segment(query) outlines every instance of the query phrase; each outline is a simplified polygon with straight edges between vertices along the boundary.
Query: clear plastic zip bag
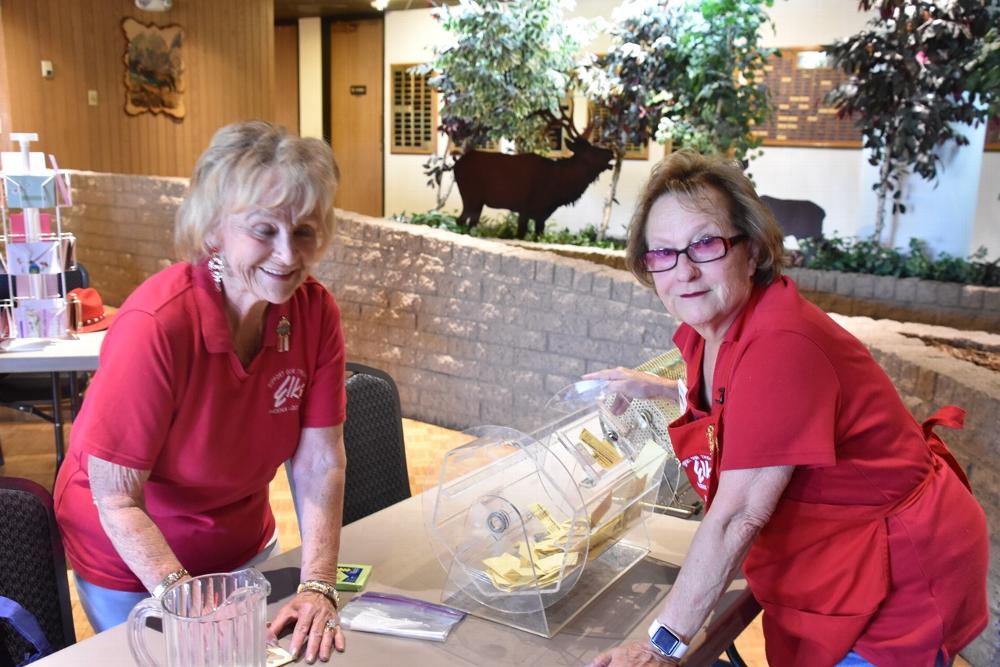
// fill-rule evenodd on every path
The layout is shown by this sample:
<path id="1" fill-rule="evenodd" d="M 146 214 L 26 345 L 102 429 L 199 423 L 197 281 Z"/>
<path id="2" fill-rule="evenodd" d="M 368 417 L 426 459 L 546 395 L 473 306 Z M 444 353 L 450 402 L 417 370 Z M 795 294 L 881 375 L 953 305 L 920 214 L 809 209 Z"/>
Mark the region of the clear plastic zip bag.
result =
<path id="1" fill-rule="evenodd" d="M 373 592 L 366 592 L 352 598 L 340 613 L 340 620 L 344 628 L 356 631 L 367 632 L 444 642 L 452 628 L 465 617 L 465 613 L 449 607 L 399 595 Z"/>

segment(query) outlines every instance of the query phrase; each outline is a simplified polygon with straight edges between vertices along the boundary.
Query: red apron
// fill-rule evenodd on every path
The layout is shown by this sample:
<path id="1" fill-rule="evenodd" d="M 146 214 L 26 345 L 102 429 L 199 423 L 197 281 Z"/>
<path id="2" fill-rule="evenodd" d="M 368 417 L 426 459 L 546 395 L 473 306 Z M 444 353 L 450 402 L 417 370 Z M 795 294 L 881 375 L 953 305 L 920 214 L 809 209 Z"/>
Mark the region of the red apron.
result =
<path id="1" fill-rule="evenodd" d="M 970 487 L 964 472 L 933 429 L 937 424 L 961 429 L 965 412 L 954 406 L 943 407 L 922 424 L 934 464 L 923 481 L 899 501 L 884 506 L 830 505 L 782 499 L 765 528 L 759 534 L 744 563 L 744 572 L 751 590 L 766 613 L 763 620 L 768 660 L 771 665 L 834 665 L 851 650 L 889 593 L 890 583 L 887 518 L 910 507 L 928 487 L 938 468 L 946 463 L 966 486 Z M 698 418 L 690 408 L 669 426 L 672 445 L 693 487 L 705 501 L 707 511 L 717 490 L 723 440 L 721 430 L 724 403 L 711 414 Z M 716 377 L 729 379 L 725 370 Z"/>

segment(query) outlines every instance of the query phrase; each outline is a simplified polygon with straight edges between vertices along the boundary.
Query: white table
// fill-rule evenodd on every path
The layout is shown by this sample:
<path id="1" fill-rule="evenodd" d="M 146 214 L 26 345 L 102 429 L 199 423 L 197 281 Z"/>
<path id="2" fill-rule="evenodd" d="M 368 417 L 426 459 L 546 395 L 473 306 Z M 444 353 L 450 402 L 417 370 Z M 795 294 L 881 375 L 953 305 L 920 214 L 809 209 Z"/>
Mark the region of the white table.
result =
<path id="1" fill-rule="evenodd" d="M 650 520 L 651 553 L 577 615 L 562 631 L 549 639 L 472 616 L 466 617 L 443 643 L 347 631 L 347 654 L 333 656 L 329 665 L 492 666 L 525 667 L 531 665 L 580 667 L 604 650 L 628 639 L 643 639 L 677 573 L 698 523 L 655 514 Z M 433 554 L 424 529 L 421 496 L 417 496 L 346 526 L 342 533 L 340 561 L 374 565 L 366 590 L 401 594 L 438 603 L 446 575 Z M 761 610 L 741 578 L 733 583 L 694 640 L 684 663 L 686 667 L 710 666 Z M 128 649 L 126 628 L 123 624 L 69 647 L 36 663 L 47 667 L 97 665 L 104 667 L 132 667 L 134 663 Z M 267 617 L 272 618 L 299 582 L 300 549 L 295 549 L 270 559 L 259 567 L 272 583 L 272 598 Z M 146 639 L 154 656 L 165 657 L 162 634 L 146 629 Z M 287 647 L 288 636 L 281 643 Z"/>
<path id="2" fill-rule="evenodd" d="M 97 370 L 100 350 L 106 331 L 80 334 L 76 339 L 13 339 L 5 343 L 0 350 L 0 374 L 29 373 L 50 373 L 52 383 L 52 418 L 42 413 L 34 412 L 53 422 L 55 434 L 56 470 L 63 460 L 64 450 L 63 422 L 61 404 L 62 395 L 60 373 L 70 372 L 70 392 L 74 415 L 76 411 L 76 373 Z"/>

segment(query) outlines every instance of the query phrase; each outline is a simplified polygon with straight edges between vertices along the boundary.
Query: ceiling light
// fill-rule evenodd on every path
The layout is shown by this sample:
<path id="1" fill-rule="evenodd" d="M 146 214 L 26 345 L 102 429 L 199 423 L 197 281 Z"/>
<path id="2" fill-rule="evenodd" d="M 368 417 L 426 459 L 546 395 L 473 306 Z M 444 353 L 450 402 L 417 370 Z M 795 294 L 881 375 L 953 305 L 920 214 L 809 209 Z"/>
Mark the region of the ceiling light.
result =
<path id="1" fill-rule="evenodd" d="M 372 0 L 370 4 L 375 9 L 378 11 L 384 12 L 388 6 L 390 0 Z"/>

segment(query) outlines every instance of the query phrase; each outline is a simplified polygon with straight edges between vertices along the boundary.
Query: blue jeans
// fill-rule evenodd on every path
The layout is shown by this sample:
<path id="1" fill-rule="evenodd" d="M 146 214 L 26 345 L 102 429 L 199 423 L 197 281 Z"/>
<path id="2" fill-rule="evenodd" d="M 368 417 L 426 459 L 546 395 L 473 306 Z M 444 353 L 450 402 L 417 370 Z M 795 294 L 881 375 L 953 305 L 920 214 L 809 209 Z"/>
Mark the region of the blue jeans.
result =
<path id="1" fill-rule="evenodd" d="M 82 607 L 94 631 L 99 633 L 126 621 L 129 613 L 136 604 L 150 596 L 148 592 L 135 592 L 115 590 L 98 586 L 83 579 L 74 571 L 74 578 Z M 274 535 L 261 552 L 238 569 L 254 566 L 279 553 L 277 528 Z"/>
<path id="2" fill-rule="evenodd" d="M 852 650 L 834 667 L 876 667 L 857 653 Z M 935 667 L 947 667 L 944 661 L 943 656 L 939 653 L 935 662 Z M 952 664 L 949 661 L 948 665 Z"/>

